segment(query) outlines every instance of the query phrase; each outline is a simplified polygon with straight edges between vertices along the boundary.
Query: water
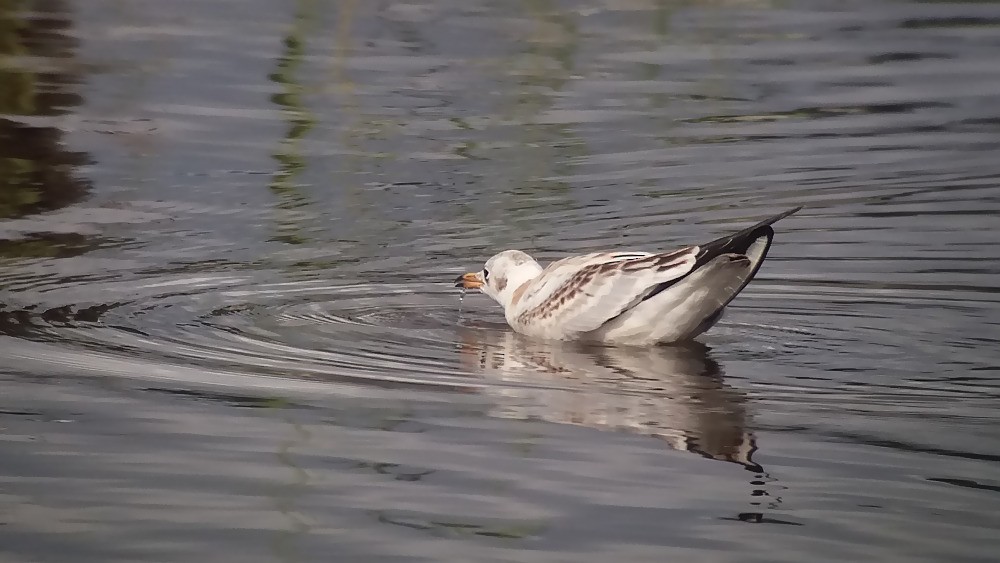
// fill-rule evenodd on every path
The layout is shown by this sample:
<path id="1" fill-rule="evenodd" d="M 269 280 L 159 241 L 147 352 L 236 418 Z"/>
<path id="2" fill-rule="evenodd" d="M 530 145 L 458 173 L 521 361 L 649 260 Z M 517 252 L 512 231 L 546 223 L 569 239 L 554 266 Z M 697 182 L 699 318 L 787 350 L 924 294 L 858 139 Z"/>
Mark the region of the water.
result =
<path id="1" fill-rule="evenodd" d="M 0 558 L 4 561 L 710 561 L 990 561 L 1000 547 L 998 290 L 1000 222 L 999 4 L 988 2 L 791 1 L 663 2 L 465 2 L 24 0 L 0 4 Z M 807 208 L 778 224 L 776 242 L 760 274 L 698 345 L 637 351 L 531 342 L 513 335 L 487 297 L 460 294 L 450 282 L 501 248 L 522 248 L 543 260 L 610 247 L 653 249 L 696 243 L 797 204 Z"/>

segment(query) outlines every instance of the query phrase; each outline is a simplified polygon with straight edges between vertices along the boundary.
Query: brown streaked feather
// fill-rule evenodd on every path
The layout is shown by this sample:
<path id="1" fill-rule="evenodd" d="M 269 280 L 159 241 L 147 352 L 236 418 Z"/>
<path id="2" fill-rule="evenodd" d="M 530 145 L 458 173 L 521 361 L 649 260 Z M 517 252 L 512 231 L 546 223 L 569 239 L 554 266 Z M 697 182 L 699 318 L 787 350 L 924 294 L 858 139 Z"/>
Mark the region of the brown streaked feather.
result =
<path id="1" fill-rule="evenodd" d="M 517 322 L 527 324 L 548 318 L 565 309 L 566 303 L 579 293 L 586 293 L 583 288 L 592 283 L 596 277 L 611 277 L 643 271 L 662 272 L 682 264 L 693 257 L 698 247 L 687 247 L 671 252 L 662 254 L 644 255 L 622 259 L 622 253 L 601 253 L 578 258 L 584 258 L 589 262 L 599 258 L 605 258 L 609 260 L 586 265 L 582 267 L 551 293 L 538 305 L 518 315 Z M 609 311 L 609 317 L 616 316 L 619 312 Z M 638 294 L 635 300 L 641 300 L 644 295 Z M 562 261 L 564 266 L 567 261 Z"/>

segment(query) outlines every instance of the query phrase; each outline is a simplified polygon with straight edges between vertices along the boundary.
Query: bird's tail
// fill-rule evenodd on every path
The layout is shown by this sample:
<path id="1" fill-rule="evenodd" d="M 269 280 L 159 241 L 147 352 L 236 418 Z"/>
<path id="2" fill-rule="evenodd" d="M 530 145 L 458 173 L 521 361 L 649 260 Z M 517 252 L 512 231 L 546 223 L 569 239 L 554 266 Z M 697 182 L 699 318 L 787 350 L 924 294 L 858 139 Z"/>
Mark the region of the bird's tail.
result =
<path id="1" fill-rule="evenodd" d="M 748 255 L 758 266 L 768 249 L 774 234 L 772 224 L 799 211 L 803 208 L 800 206 L 775 215 L 743 230 L 717 239 L 699 246 L 699 252 L 696 259 L 696 268 L 701 264 L 709 261 L 722 254 L 731 253 Z M 766 237 L 766 246 L 751 252 L 752 247 L 761 241 L 762 237 Z"/>

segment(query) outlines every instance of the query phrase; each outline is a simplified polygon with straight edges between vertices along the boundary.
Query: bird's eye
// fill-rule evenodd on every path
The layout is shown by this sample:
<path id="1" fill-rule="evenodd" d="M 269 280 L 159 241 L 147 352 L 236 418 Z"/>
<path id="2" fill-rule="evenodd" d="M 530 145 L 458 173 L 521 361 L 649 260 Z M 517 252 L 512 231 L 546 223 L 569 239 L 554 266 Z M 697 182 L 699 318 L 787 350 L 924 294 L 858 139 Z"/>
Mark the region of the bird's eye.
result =
<path id="1" fill-rule="evenodd" d="M 489 277 L 489 270 L 484 268 L 483 273 L 483 279 L 484 281 L 488 281 Z"/>

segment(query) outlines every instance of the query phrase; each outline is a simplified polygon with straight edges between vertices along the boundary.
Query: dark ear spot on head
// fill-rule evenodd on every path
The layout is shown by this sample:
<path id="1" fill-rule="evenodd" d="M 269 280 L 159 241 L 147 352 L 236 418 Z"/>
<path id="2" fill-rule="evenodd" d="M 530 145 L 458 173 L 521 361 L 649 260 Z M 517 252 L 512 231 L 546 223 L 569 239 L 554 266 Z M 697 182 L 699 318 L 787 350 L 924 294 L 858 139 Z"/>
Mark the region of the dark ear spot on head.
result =
<path id="1" fill-rule="evenodd" d="M 501 277 L 496 279 L 496 286 L 498 290 L 499 291 L 503 291 L 507 285 L 507 281 L 505 277 Z"/>

